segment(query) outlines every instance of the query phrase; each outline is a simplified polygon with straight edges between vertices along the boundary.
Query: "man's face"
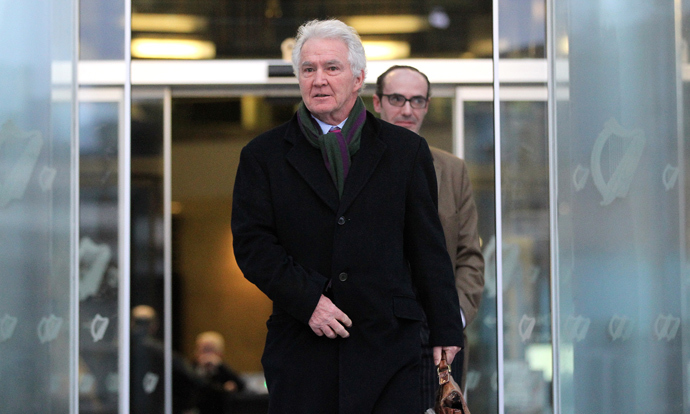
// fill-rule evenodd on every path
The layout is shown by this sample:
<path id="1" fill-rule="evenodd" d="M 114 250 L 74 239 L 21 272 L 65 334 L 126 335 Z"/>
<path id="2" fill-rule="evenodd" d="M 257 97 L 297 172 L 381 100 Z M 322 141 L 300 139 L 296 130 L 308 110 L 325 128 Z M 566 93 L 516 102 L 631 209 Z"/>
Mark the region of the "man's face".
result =
<path id="1" fill-rule="evenodd" d="M 353 74 L 348 59 L 348 50 L 346 45 L 341 39 L 310 39 L 305 42 L 302 48 L 298 78 L 302 98 L 306 106 L 315 117 L 328 124 L 335 125 L 347 118 L 358 96 L 358 92 L 364 82 L 364 70 L 357 74 Z"/>
<path id="2" fill-rule="evenodd" d="M 384 96 L 380 98 L 374 94 L 373 99 L 374 108 L 380 115 L 383 120 L 406 128 L 418 133 L 428 109 L 428 104 L 422 108 L 418 109 L 412 108 L 411 102 L 407 101 L 400 107 L 396 107 L 390 103 L 388 97 Z M 407 69 L 396 69 L 391 72 L 384 78 L 383 91 L 384 95 L 398 94 L 407 99 L 415 97 L 420 97 L 427 98 L 428 86 L 426 81 L 422 75 L 414 71 Z"/>

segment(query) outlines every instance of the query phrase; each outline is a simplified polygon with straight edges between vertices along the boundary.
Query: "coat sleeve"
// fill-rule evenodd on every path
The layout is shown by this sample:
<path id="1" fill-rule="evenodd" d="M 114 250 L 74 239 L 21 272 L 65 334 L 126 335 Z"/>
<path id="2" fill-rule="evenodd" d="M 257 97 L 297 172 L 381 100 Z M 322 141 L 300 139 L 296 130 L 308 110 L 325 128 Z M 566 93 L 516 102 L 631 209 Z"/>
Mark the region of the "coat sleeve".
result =
<path id="1" fill-rule="evenodd" d="M 303 267 L 296 263 L 281 244 L 276 231 L 275 212 L 272 200 L 268 167 L 257 158 L 246 146 L 242 151 L 233 193 L 232 216 L 231 224 L 233 235 L 233 247 L 237 262 L 245 277 L 269 297 L 276 306 L 304 323 L 308 322 L 324 290 L 327 278 L 312 270 Z"/>
<path id="2" fill-rule="evenodd" d="M 406 205 L 405 224 L 405 248 L 417 293 L 426 315 L 430 331 L 429 345 L 434 346 L 463 346 L 463 332 L 459 301 L 454 284 L 453 268 L 445 244 L 445 238 L 438 215 L 437 187 L 435 172 L 430 151 L 426 141 L 421 139 L 410 178 Z"/>
<path id="3" fill-rule="evenodd" d="M 455 197 L 460 225 L 455 230 L 457 237 L 457 247 L 453 261 L 455 265 L 455 285 L 458 292 L 459 300 L 468 325 L 473 321 L 477 314 L 481 299 L 484 285 L 484 259 L 481 251 L 477 226 L 478 222 L 478 212 L 472 194 L 471 184 L 465 163 L 458 159 L 453 168 L 453 181 L 455 185 Z"/>

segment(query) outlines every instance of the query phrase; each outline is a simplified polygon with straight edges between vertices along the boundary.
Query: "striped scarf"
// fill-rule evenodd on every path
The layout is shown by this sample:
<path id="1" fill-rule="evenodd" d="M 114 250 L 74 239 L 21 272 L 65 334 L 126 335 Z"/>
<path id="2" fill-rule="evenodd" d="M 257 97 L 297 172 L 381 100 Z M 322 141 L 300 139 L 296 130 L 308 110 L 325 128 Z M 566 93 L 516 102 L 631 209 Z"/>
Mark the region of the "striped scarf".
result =
<path id="1" fill-rule="evenodd" d="M 299 105 L 297 113 L 299 126 L 304 135 L 312 146 L 320 149 L 326 166 L 338 190 L 339 196 L 342 197 L 345 181 L 351 165 L 351 158 L 358 150 L 360 146 L 361 134 L 366 118 L 366 111 L 363 101 L 358 97 L 352 110 L 342 130 L 322 134 L 320 126 L 312 117 L 303 102 Z"/>

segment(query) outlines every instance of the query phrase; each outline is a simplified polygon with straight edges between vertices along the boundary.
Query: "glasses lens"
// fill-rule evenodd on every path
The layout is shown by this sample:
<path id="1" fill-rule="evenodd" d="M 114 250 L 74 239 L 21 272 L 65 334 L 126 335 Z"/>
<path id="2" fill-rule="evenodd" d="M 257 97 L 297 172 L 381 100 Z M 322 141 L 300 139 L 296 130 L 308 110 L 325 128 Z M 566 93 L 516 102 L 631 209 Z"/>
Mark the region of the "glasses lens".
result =
<path id="1" fill-rule="evenodd" d="M 419 96 L 415 96 L 410 99 L 410 103 L 412 107 L 413 108 L 417 109 L 421 109 L 425 107 L 426 105 L 427 100 L 423 97 Z"/>
<path id="2" fill-rule="evenodd" d="M 406 101 L 405 97 L 401 95 L 397 94 L 392 94 L 387 96 L 390 104 L 394 106 L 398 106 L 399 107 L 404 105 Z"/>

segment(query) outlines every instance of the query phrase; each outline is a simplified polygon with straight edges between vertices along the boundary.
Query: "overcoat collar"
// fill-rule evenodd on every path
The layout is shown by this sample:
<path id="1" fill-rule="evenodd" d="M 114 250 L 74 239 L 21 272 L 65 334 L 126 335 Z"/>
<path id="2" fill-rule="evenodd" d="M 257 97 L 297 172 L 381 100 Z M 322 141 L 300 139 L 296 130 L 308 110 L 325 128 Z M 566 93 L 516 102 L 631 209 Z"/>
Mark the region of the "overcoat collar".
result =
<path id="1" fill-rule="evenodd" d="M 338 192 L 325 166 L 323 158 L 319 150 L 311 146 L 301 132 L 297 123 L 296 117 L 293 118 L 284 138 L 294 146 L 286 153 L 286 160 L 293 166 L 312 189 L 332 210 L 340 215 L 344 213 L 371 177 L 386 149 L 386 144 L 379 138 L 380 128 L 379 121 L 367 110 L 367 118 L 362 133 L 362 138 L 359 151 L 354 155 L 349 173 L 345 183 L 342 197 L 339 201 Z"/>

